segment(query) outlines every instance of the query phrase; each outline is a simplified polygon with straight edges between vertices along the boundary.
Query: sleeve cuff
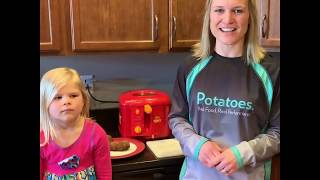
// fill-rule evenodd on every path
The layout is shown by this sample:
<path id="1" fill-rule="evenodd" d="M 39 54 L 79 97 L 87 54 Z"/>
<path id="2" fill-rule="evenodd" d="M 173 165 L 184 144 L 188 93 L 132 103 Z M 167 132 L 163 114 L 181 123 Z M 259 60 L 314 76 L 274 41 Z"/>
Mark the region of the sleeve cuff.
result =
<path id="1" fill-rule="evenodd" d="M 238 155 L 242 162 L 242 166 L 249 165 L 254 167 L 256 163 L 255 156 L 253 151 L 251 147 L 248 142 L 244 141 L 239 144 L 235 146 L 233 146 L 236 150 L 234 151 L 238 151 L 239 155 Z"/>
<path id="2" fill-rule="evenodd" d="M 243 161 L 241 157 L 241 155 L 237 147 L 235 146 L 234 145 L 231 149 L 231 150 L 233 153 L 235 155 L 238 167 L 240 170 L 243 166 Z"/>
<path id="3" fill-rule="evenodd" d="M 201 138 L 196 147 L 194 153 L 194 158 L 197 159 L 198 159 L 200 150 L 203 144 L 208 141 L 208 139 L 204 137 L 201 137 Z"/>

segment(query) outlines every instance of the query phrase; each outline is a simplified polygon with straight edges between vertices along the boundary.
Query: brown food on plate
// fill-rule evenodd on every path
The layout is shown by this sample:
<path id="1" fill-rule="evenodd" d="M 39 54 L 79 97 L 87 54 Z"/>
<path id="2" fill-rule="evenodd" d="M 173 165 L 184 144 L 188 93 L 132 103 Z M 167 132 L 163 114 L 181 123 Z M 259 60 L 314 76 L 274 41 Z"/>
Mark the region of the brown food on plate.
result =
<path id="1" fill-rule="evenodd" d="M 130 147 L 130 143 L 127 141 L 120 141 L 116 142 L 111 142 L 110 145 L 110 150 L 113 151 L 124 151 L 129 149 Z"/>

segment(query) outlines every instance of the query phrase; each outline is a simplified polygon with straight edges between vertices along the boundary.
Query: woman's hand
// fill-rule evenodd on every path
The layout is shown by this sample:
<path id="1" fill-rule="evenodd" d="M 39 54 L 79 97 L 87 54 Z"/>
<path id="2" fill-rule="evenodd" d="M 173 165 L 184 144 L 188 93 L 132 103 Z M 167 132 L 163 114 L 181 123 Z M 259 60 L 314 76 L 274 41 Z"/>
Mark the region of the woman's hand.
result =
<path id="1" fill-rule="evenodd" d="M 222 173 L 226 175 L 230 175 L 235 172 L 239 169 L 235 155 L 233 153 L 230 148 L 224 151 L 216 157 L 213 163 L 214 163 L 218 162 L 216 166 L 216 169 Z"/>
<path id="2" fill-rule="evenodd" d="M 222 148 L 216 143 L 212 141 L 208 141 L 204 143 L 200 150 L 199 154 L 199 158 L 200 162 L 201 162 L 206 166 L 210 168 L 214 167 L 219 161 L 214 160 L 221 154 L 222 150 Z"/>

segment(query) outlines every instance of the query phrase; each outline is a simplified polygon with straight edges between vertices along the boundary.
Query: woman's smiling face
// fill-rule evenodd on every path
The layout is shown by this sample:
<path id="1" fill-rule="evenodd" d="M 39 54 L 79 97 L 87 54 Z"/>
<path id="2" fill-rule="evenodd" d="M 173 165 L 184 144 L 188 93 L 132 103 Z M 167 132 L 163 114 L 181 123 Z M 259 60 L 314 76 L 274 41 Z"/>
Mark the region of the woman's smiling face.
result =
<path id="1" fill-rule="evenodd" d="M 221 46 L 228 45 L 226 46 L 232 45 L 230 46 L 242 44 L 244 43 L 245 35 L 248 29 L 249 17 L 248 0 L 213 0 L 211 5 L 210 18 L 210 27 L 211 33 L 215 36 L 216 40 L 216 46 Z"/>

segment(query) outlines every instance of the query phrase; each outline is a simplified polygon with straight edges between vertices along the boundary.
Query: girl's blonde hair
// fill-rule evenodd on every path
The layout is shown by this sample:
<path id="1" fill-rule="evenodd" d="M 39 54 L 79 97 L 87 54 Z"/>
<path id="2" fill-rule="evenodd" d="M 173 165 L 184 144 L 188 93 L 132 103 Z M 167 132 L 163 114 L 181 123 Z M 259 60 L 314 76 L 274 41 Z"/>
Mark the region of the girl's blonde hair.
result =
<path id="1" fill-rule="evenodd" d="M 258 22 L 256 4 L 256 0 L 248 0 L 249 18 L 249 25 L 248 30 L 245 36 L 243 55 L 244 58 L 248 64 L 253 62 L 258 63 L 264 58 L 265 54 L 265 50 L 259 45 Z M 207 0 L 205 14 L 204 14 L 201 38 L 199 43 L 193 45 L 193 55 L 196 59 L 200 60 L 209 56 L 213 53 L 215 48 L 216 38 L 212 34 L 210 30 L 210 15 L 211 5 L 214 0 Z"/>
<path id="2" fill-rule="evenodd" d="M 49 107 L 53 99 L 56 95 L 58 91 L 66 85 L 70 83 L 74 83 L 78 87 L 81 92 L 83 98 L 84 106 L 79 117 L 83 118 L 87 118 L 89 115 L 89 97 L 77 71 L 73 69 L 65 67 L 60 68 L 56 68 L 49 71 L 44 74 L 41 80 L 40 85 L 40 131 L 43 131 L 45 137 L 44 142 L 40 142 L 40 146 L 44 146 L 48 142 L 50 138 L 55 139 L 56 135 L 54 128 L 54 122 L 51 120 L 49 112 Z"/>

